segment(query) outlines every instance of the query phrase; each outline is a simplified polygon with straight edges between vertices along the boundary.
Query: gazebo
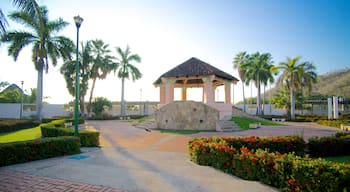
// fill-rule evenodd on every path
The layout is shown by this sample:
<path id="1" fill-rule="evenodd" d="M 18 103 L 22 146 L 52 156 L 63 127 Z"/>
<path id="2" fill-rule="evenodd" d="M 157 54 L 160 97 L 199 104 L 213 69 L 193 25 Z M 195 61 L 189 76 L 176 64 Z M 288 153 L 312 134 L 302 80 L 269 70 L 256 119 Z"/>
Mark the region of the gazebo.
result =
<path id="1" fill-rule="evenodd" d="M 227 73 L 211 65 L 196 58 L 193 57 L 188 60 L 165 73 L 158 78 L 154 83 L 155 87 L 159 87 L 160 93 L 160 103 L 159 108 L 162 109 L 162 107 L 172 103 L 174 103 L 174 88 L 181 88 L 181 99 L 184 103 L 187 99 L 187 88 L 203 88 L 203 97 L 202 99 L 204 104 L 218 111 L 219 117 L 220 121 L 226 118 L 231 118 L 232 114 L 231 93 L 231 85 L 237 83 L 238 79 Z M 225 99 L 223 103 L 216 103 L 214 97 L 215 99 L 215 89 L 219 86 L 224 86 L 225 94 Z"/>

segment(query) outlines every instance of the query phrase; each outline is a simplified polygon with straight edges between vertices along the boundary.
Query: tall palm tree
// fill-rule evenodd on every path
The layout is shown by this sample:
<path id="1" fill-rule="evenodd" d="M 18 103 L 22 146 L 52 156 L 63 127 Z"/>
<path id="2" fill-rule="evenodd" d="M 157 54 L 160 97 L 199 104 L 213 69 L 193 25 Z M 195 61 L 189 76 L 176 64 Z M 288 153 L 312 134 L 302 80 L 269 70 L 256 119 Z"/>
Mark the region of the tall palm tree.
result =
<path id="1" fill-rule="evenodd" d="M 12 2 L 16 7 L 25 12 L 29 14 L 37 15 L 39 14 L 40 16 L 40 8 L 36 1 L 34 0 L 12 0 Z M 6 32 L 6 28 L 8 25 L 5 15 L 0 7 L 0 35 L 5 33 Z"/>
<path id="2" fill-rule="evenodd" d="M 124 52 L 120 47 L 117 47 L 116 49 L 119 57 L 117 57 L 117 64 L 115 67 L 114 71 L 119 71 L 117 72 L 119 79 L 120 77 L 122 81 L 121 94 L 121 117 L 125 117 L 126 115 L 125 109 L 124 90 L 124 86 L 125 78 L 129 80 L 130 76 L 133 81 L 140 79 L 142 75 L 138 68 L 131 64 L 131 62 L 136 62 L 140 63 L 141 59 L 139 55 L 135 54 L 131 54 L 129 46 L 127 46 Z"/>
<path id="3" fill-rule="evenodd" d="M 290 95 L 290 101 L 291 105 L 290 110 L 290 115 L 291 119 L 295 120 L 295 108 L 296 94 L 298 90 L 299 92 L 301 88 L 306 87 L 307 87 L 310 92 L 312 88 L 312 84 L 316 82 L 317 75 L 315 71 L 316 70 L 315 66 L 311 63 L 307 61 L 303 62 L 300 62 L 300 57 L 296 57 L 294 58 L 287 58 L 287 61 L 283 62 L 280 63 L 277 67 L 277 68 L 282 70 L 282 74 L 279 79 L 279 82 L 283 84 L 282 85 L 286 86 L 287 89 L 289 89 Z"/>
<path id="4" fill-rule="evenodd" d="M 257 88 L 257 115 L 262 115 L 261 104 L 261 86 L 262 82 L 265 86 L 266 85 L 268 81 L 273 81 L 273 71 L 275 68 L 273 67 L 273 63 L 271 54 L 267 53 L 259 54 L 261 53 L 257 52 L 249 56 L 249 61 L 241 66 L 246 70 L 245 73 L 245 78 L 247 82 L 248 85 L 250 81 L 254 81 L 253 82 Z"/>
<path id="5" fill-rule="evenodd" d="M 87 92 L 88 88 L 88 81 L 90 76 L 91 70 L 92 57 L 91 54 L 91 41 L 86 41 L 84 44 L 82 41 L 81 45 L 82 49 L 79 53 L 79 71 L 80 81 L 79 90 L 80 110 L 81 114 L 85 114 L 84 106 L 85 96 Z M 60 70 L 61 74 L 64 76 L 66 83 L 68 91 L 70 95 L 75 96 L 75 66 L 76 60 L 67 60 L 62 66 Z"/>
<path id="6" fill-rule="evenodd" d="M 74 48 L 71 40 L 63 36 L 56 36 L 54 35 L 68 25 L 62 18 L 56 19 L 58 20 L 49 21 L 48 16 L 48 11 L 45 7 L 41 7 L 40 14 L 32 14 L 22 11 L 15 12 L 9 15 L 10 19 L 23 24 L 29 29 L 26 31 L 12 31 L 8 32 L 1 37 L 1 41 L 9 43 L 8 52 L 9 55 L 13 56 L 14 60 L 16 61 L 21 50 L 28 45 L 32 45 L 32 60 L 38 73 L 38 82 L 37 86 L 38 92 L 36 103 L 37 109 L 36 119 L 41 122 L 42 99 L 43 91 L 43 71 L 48 72 L 49 66 L 49 58 L 51 61 L 53 66 L 57 66 L 57 60 L 61 57 L 65 60 L 70 58 Z"/>
<path id="7" fill-rule="evenodd" d="M 245 92 L 244 88 L 245 86 L 245 78 L 244 78 L 246 71 L 243 66 L 249 61 L 249 54 L 248 54 L 245 52 L 240 52 L 234 57 L 233 64 L 233 68 L 238 70 L 239 76 L 241 80 L 242 84 L 243 94 L 243 110 L 245 113 L 246 109 Z"/>
<path id="8" fill-rule="evenodd" d="M 114 68 L 114 64 L 113 60 L 114 58 L 110 55 L 108 54 L 111 52 L 109 48 L 109 44 L 105 44 L 102 40 L 98 39 L 92 41 L 91 51 L 92 59 L 92 64 L 90 72 L 90 79 L 92 79 L 92 87 L 91 87 L 89 100 L 88 107 L 88 114 L 90 117 L 91 110 L 91 106 L 94 88 L 95 88 L 95 84 L 97 79 L 105 79 L 108 73 L 110 73 Z"/>

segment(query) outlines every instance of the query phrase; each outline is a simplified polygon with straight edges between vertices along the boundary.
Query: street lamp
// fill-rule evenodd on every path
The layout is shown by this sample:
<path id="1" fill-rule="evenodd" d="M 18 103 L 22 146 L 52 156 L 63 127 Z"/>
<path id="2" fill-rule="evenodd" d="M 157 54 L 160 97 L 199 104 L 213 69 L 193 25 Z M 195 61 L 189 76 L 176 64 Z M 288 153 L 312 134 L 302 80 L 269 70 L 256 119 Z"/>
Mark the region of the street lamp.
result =
<path id="1" fill-rule="evenodd" d="M 22 119 L 23 109 L 23 99 L 24 95 L 23 86 L 24 82 L 22 79 L 21 84 L 21 100 L 20 115 L 20 119 Z"/>
<path id="2" fill-rule="evenodd" d="M 75 111 L 74 126 L 75 130 L 74 131 L 74 136 L 78 136 L 78 132 L 79 116 L 79 77 L 79 63 L 78 58 L 79 60 L 79 54 L 78 50 L 79 46 L 79 29 L 83 21 L 83 17 L 82 19 L 79 15 L 77 16 L 75 16 L 74 19 L 76 25 L 77 31 L 76 52 L 76 56 L 75 71 L 76 78 L 75 87 Z"/>

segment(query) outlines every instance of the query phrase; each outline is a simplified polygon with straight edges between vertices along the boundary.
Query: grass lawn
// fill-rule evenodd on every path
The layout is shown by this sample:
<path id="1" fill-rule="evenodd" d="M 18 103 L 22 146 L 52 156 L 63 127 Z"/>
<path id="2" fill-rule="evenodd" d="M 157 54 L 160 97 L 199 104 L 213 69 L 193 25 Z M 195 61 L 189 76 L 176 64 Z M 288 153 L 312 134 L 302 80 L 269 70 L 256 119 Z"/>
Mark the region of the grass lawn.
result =
<path id="1" fill-rule="evenodd" d="M 276 123 L 271 121 L 255 119 L 254 118 L 238 117 L 232 117 L 231 121 L 234 121 L 237 125 L 241 127 L 242 129 L 247 130 L 249 129 L 249 124 L 257 123 L 261 123 L 261 125 L 270 126 L 283 126 L 283 124 Z"/>
<path id="2" fill-rule="evenodd" d="M 171 130 L 156 128 L 158 129 L 152 129 L 154 130 L 162 132 L 160 133 L 171 134 L 178 134 L 183 135 L 192 134 L 196 134 L 202 132 L 217 132 L 214 130 Z"/>
<path id="3" fill-rule="evenodd" d="M 338 156 L 336 157 L 325 157 L 325 159 L 330 161 L 344 163 L 350 164 L 350 156 Z"/>
<path id="4" fill-rule="evenodd" d="M 41 137 L 41 131 L 39 125 L 38 127 L 26 129 L 21 130 L 13 132 L 7 133 L 1 133 L 0 136 L 0 143 L 5 143 L 12 142 L 29 140 L 33 140 Z"/>

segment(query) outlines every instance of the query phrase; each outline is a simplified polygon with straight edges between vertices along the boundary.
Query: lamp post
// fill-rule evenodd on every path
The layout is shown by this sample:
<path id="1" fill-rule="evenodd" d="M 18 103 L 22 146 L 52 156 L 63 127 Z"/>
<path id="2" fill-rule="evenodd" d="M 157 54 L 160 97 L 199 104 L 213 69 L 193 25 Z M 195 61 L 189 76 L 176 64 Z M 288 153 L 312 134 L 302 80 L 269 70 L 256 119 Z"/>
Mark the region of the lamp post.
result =
<path id="1" fill-rule="evenodd" d="M 78 132 L 79 116 L 79 77 L 79 51 L 79 29 L 83 21 L 83 17 L 82 19 L 79 15 L 77 16 L 75 16 L 74 19 L 76 25 L 77 31 L 76 52 L 76 56 L 75 71 L 76 78 L 75 87 L 75 111 L 74 126 L 75 130 L 74 131 L 74 136 L 78 136 Z"/>
<path id="2" fill-rule="evenodd" d="M 22 79 L 21 84 L 21 99 L 20 114 L 20 119 L 22 119 L 23 109 L 23 98 L 24 94 L 23 87 L 24 82 Z"/>

